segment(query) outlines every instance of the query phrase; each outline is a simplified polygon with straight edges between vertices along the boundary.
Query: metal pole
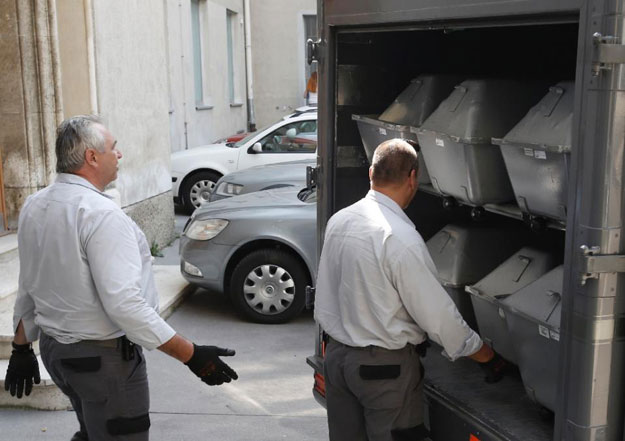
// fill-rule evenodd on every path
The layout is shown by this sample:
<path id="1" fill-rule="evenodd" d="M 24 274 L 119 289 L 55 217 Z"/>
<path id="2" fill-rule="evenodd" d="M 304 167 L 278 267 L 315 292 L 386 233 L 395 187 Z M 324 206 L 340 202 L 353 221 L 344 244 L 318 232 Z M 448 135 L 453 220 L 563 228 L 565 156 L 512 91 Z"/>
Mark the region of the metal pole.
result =
<path id="1" fill-rule="evenodd" d="M 252 56 L 251 33 L 251 23 L 250 0 L 244 0 L 245 42 L 245 56 L 246 72 L 247 102 L 248 124 L 248 131 L 256 131 L 254 103 L 253 88 L 253 67 Z"/>
<path id="2" fill-rule="evenodd" d="M 623 3 L 604 0 L 596 0 L 585 3 L 580 15 L 580 33 L 575 112 L 577 116 L 571 167 L 568 228 L 566 251 L 565 289 L 563 298 L 561 371 L 563 375 L 559 387 L 559 406 L 556 414 L 555 441 L 621 441 L 623 437 L 625 357 L 625 290 L 623 275 L 618 273 L 603 273 L 582 283 L 585 261 L 581 246 L 598 247 L 595 254 L 608 255 L 625 254 L 625 243 L 623 239 L 623 167 L 625 139 L 625 96 L 624 92 L 625 72 L 622 64 L 594 65 L 600 49 L 592 35 L 598 32 L 616 37 L 616 41 L 622 44 L 623 30 Z"/>

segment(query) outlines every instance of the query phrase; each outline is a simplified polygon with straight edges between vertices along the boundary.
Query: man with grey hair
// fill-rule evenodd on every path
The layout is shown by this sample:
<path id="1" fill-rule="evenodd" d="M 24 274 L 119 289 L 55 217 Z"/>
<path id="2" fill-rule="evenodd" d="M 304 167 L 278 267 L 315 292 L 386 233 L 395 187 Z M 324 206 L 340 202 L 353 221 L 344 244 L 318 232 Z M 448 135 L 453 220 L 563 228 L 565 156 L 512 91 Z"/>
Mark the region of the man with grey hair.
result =
<path id="1" fill-rule="evenodd" d="M 428 336 L 442 346 L 451 361 L 466 355 L 483 364 L 488 381 L 498 381 L 506 364 L 465 323 L 451 299 L 436 279 L 436 270 L 422 238 L 402 209 L 407 208 L 417 192 L 419 168 L 417 147 L 399 138 L 381 143 L 375 151 L 369 173 L 372 188 L 363 199 L 335 213 L 328 222 L 319 267 L 316 287 L 315 318 L 329 337 L 324 366 L 329 433 L 331 441 L 394 441 L 426 439 L 428 434 L 423 423 L 423 370 L 418 356 Z"/>
<path id="2" fill-rule="evenodd" d="M 186 364 L 207 385 L 219 385 L 237 378 L 237 373 L 218 357 L 234 355 L 234 351 L 213 346 L 198 346 L 175 332 L 158 314 L 158 298 L 153 277 L 150 248 L 142 231 L 104 192 L 106 186 L 117 178 L 118 162 L 122 155 L 113 136 L 98 117 L 88 115 L 72 117 L 62 122 L 57 131 L 56 150 L 58 176 L 53 184 L 29 197 L 20 214 L 18 229 L 20 264 L 19 287 L 14 313 L 15 338 L 5 380 L 5 389 L 18 398 L 30 394 L 34 383 L 40 382 L 38 363 L 31 344 L 39 338 L 42 360 L 54 382 L 69 397 L 81 426 L 71 441 L 100 440 L 147 440 L 150 423 L 147 373 L 142 348 L 158 349 Z"/>

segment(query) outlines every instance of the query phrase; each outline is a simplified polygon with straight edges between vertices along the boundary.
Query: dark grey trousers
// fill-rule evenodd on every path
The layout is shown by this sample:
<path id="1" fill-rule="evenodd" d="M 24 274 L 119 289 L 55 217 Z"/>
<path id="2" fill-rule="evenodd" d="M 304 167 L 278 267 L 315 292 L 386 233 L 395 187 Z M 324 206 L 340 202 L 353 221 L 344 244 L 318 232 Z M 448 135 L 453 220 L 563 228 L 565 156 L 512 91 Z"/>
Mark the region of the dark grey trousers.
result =
<path id="1" fill-rule="evenodd" d="M 72 344 L 62 344 L 42 333 L 40 347 L 42 360 L 52 379 L 62 392 L 68 396 L 76 412 L 81 432 L 87 433 L 89 441 L 147 441 L 149 437 L 149 395 L 146 365 L 140 346 L 134 346 L 134 360 L 126 361 L 122 359 L 121 348 L 116 347 L 113 340 L 109 346 L 85 341 Z"/>
<path id="2" fill-rule="evenodd" d="M 399 350 L 389 350 L 377 347 L 355 348 L 346 346 L 331 339 L 327 347 L 324 367 L 329 433 L 331 441 L 391 441 L 416 440 L 424 438 L 426 434 L 423 424 L 423 373 L 419 357 L 414 346 L 409 345 Z"/>

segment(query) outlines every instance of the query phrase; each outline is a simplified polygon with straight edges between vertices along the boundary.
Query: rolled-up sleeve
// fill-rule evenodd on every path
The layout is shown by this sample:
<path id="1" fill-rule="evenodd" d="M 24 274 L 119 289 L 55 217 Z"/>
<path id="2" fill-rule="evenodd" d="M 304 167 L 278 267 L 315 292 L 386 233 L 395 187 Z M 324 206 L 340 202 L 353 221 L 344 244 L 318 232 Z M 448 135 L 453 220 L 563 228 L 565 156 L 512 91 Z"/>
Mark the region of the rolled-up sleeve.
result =
<path id="1" fill-rule="evenodd" d="M 176 332 L 161 318 L 156 310 L 146 302 L 145 297 L 142 293 L 142 260 L 140 250 L 131 223 L 123 214 L 113 211 L 109 211 L 100 214 L 93 222 L 85 239 L 85 251 L 91 274 L 101 302 L 108 317 L 125 332 L 130 340 L 148 349 L 154 349 L 171 339 Z"/>
<path id="2" fill-rule="evenodd" d="M 469 327 L 462 317 L 453 301 L 438 281 L 435 275 L 426 264 L 426 258 L 420 248 L 416 246 L 404 248 L 404 251 L 393 260 L 392 273 L 393 282 L 407 311 L 422 330 L 426 332 L 431 339 L 443 347 L 447 356 L 452 360 L 473 354 L 480 349 L 482 342 L 478 334 Z"/>

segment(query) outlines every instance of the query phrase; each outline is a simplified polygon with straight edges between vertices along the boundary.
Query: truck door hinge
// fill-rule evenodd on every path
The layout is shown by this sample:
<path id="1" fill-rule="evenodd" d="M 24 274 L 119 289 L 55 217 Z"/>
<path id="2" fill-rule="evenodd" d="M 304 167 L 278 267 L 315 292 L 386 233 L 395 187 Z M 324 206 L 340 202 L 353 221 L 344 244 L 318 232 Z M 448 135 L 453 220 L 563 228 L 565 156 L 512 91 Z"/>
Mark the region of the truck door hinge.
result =
<path id="1" fill-rule="evenodd" d="M 588 279 L 597 279 L 601 273 L 621 273 L 625 272 L 625 255 L 604 255 L 600 254 L 600 248 L 596 246 L 590 247 L 583 245 L 580 247 L 581 253 L 580 272 L 582 273 L 580 285 L 585 285 Z"/>
<path id="2" fill-rule="evenodd" d="M 625 45 L 621 44 L 618 38 L 613 36 L 604 36 L 597 31 L 593 36 L 594 53 L 592 65 L 592 76 L 598 76 L 602 70 L 610 70 L 614 64 L 625 64 Z"/>
<path id="3" fill-rule="evenodd" d="M 307 61 L 308 65 L 311 65 L 313 61 L 319 61 L 321 54 L 320 52 L 322 39 L 315 40 L 311 39 L 306 40 L 307 56 Z"/>
<path id="4" fill-rule="evenodd" d="M 317 185 L 318 179 L 318 167 L 307 166 L 306 171 L 306 185 L 308 189 L 311 189 Z"/>

